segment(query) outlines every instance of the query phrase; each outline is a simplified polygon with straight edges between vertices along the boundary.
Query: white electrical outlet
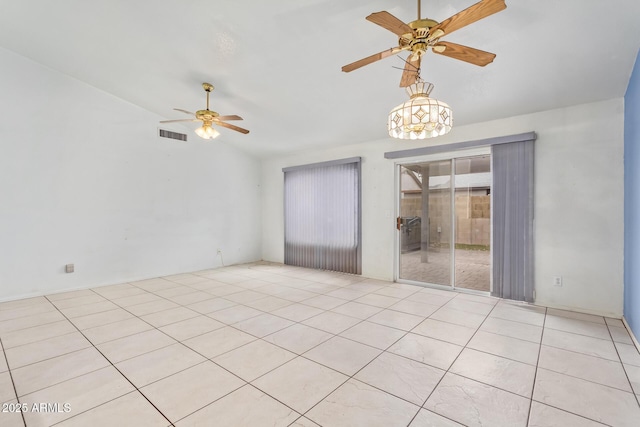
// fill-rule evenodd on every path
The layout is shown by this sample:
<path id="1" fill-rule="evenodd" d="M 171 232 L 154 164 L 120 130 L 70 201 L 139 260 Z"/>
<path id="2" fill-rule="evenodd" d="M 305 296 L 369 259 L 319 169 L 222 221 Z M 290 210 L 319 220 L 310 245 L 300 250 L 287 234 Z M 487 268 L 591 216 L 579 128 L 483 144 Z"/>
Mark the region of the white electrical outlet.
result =
<path id="1" fill-rule="evenodd" d="M 74 269 L 74 264 L 69 264 L 65 265 L 65 272 L 68 273 L 73 273 L 75 268 Z"/>
<path id="2" fill-rule="evenodd" d="M 553 285 L 559 287 L 563 286 L 562 276 L 554 276 L 553 279 Z"/>

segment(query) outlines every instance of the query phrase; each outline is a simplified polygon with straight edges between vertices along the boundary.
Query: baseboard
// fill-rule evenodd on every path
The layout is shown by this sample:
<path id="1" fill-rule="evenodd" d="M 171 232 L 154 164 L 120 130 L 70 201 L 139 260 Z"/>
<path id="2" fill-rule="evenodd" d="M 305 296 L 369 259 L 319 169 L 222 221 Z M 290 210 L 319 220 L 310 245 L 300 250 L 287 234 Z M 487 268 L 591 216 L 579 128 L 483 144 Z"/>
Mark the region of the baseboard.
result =
<path id="1" fill-rule="evenodd" d="M 616 319 L 620 319 L 620 313 L 607 312 L 598 310 L 589 309 L 578 307 L 566 306 L 538 299 L 534 300 L 534 305 L 536 305 L 554 309 L 569 311 L 586 314 Z"/>
<path id="2" fill-rule="evenodd" d="M 110 286 L 108 285 L 84 285 L 82 286 L 69 288 L 57 289 L 53 291 L 38 291 L 6 297 L 0 298 L 0 303 L 16 301 L 19 300 L 35 298 L 58 294 L 62 293 L 78 291 L 101 287 L 102 286 Z M 124 283 L 121 282 L 117 284 Z"/>
<path id="3" fill-rule="evenodd" d="M 640 344 L 638 340 L 635 336 L 629 325 L 626 320 L 624 316 L 623 315 L 622 320 L 638 352 L 640 352 Z"/>

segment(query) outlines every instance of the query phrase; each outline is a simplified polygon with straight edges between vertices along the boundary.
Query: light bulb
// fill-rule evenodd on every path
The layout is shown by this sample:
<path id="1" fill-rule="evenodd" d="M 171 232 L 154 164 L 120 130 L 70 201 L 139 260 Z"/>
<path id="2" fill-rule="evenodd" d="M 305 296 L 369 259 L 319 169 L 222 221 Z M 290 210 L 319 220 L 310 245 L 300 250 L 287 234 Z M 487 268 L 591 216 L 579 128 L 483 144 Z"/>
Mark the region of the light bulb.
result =
<path id="1" fill-rule="evenodd" d="M 217 138 L 220 134 L 217 130 L 209 126 L 206 130 L 206 132 L 208 139 L 212 139 Z"/>
<path id="2" fill-rule="evenodd" d="M 206 134 L 206 130 L 204 126 L 201 127 L 195 130 L 195 132 L 199 137 L 207 139 L 208 138 Z"/>
<path id="3" fill-rule="evenodd" d="M 204 139 L 213 139 L 219 136 L 220 134 L 217 130 L 213 128 L 209 125 L 206 124 L 201 127 L 195 130 L 196 134 L 200 137 Z"/>

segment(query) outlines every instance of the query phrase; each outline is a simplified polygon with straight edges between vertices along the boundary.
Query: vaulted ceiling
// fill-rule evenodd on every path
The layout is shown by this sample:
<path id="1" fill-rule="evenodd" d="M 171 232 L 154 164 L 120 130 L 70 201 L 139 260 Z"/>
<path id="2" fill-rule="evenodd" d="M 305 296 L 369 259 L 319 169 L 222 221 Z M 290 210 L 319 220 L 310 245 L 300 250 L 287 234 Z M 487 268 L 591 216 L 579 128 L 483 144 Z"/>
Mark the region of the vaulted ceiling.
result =
<path id="1" fill-rule="evenodd" d="M 341 72 L 341 66 L 398 44 L 395 35 L 363 19 L 372 12 L 386 10 L 406 22 L 417 19 L 416 0 L 278 0 L 264 1 L 148 0 L 99 2 L 76 0 L 0 0 L 0 46 L 167 118 L 184 118 L 173 107 L 194 111 L 205 107 L 201 82 L 212 82 L 216 88 L 211 97 L 212 109 L 223 114 L 237 114 L 245 117 L 241 125 L 252 131 L 246 136 L 224 129 L 215 143 L 227 143 L 253 154 L 268 156 L 299 150 L 386 138 L 386 117 L 389 110 L 406 99 L 405 91 L 398 86 L 403 60 L 394 56 L 348 74 Z M 496 60 L 484 68 L 429 53 L 422 62 L 422 77 L 436 85 L 432 95 L 448 103 L 454 110 L 456 126 L 623 96 L 640 44 L 640 0 L 507 0 L 507 9 L 447 36 L 446 40 L 498 54 Z M 440 21 L 472 5 L 478 0 L 423 0 L 421 15 Z M 180 129 L 190 132 L 198 126 L 188 123 Z"/>

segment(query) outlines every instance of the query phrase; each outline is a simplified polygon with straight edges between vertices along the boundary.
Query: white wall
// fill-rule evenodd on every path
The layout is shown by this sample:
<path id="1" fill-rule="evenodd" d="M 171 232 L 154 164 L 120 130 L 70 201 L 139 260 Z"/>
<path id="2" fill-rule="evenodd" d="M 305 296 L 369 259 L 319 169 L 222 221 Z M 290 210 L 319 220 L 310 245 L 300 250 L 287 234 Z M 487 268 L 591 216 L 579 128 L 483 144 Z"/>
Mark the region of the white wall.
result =
<path id="1" fill-rule="evenodd" d="M 394 162 L 383 158 L 383 152 L 419 147 L 425 145 L 459 142 L 533 131 L 537 133 L 535 169 L 535 278 L 538 304 L 620 317 L 622 313 L 623 293 L 623 98 L 454 128 L 449 135 L 424 143 L 394 141 L 388 138 L 368 143 L 298 153 L 282 158 L 266 159 L 262 166 L 263 194 L 263 260 L 283 262 L 283 222 L 282 167 L 304 164 L 355 156 L 362 156 L 363 248 L 363 275 L 388 280 L 393 279 L 394 239 Z M 552 286 L 552 276 L 563 276 L 563 287 Z M 384 135 L 384 118 L 381 118 L 380 134 Z"/>
<path id="2" fill-rule="evenodd" d="M 206 142 L 185 128 L 177 128 L 190 135 L 188 143 L 156 137 L 160 117 L 76 80 L 0 48 L 0 300 L 112 283 L 221 266 L 216 250 L 221 248 L 226 264 L 254 261 L 261 258 L 260 181 L 260 161 L 223 143 L 224 135 L 212 142 Z M 66 263 L 75 263 L 76 273 L 66 275 L 63 270 Z"/>

